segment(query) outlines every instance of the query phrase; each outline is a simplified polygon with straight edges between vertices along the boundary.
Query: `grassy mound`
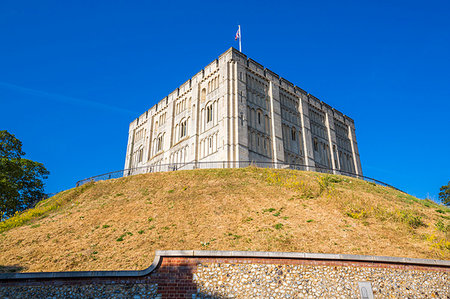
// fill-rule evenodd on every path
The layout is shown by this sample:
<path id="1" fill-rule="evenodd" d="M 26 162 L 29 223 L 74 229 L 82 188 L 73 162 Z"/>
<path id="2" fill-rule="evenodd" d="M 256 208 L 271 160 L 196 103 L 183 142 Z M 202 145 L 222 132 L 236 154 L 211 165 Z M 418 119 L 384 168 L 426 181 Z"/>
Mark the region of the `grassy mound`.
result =
<path id="1" fill-rule="evenodd" d="M 42 202 L 36 207 L 0 223 L 0 271 L 57 271 L 143 269 L 151 264 L 155 250 L 184 249 L 282 251 L 357 254 L 446 259 L 450 258 L 450 209 L 427 200 L 421 200 L 398 191 L 349 177 L 288 170 L 263 169 L 251 167 L 242 169 L 215 169 L 146 174 L 88 184 L 62 192 Z"/>

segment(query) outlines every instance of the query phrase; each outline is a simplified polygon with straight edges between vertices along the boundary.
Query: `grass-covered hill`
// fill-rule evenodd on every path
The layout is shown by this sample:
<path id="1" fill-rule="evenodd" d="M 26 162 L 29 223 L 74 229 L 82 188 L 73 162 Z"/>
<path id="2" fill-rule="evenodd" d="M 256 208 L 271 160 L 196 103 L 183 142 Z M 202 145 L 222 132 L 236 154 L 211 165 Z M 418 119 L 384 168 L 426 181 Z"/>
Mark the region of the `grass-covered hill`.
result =
<path id="1" fill-rule="evenodd" d="M 277 251 L 333 253 L 397 256 L 419 258 L 450 259 L 450 209 L 427 200 L 422 200 L 389 188 L 348 177 L 298 171 L 251 168 L 241 169 L 215 169 L 146 174 L 88 184 L 62 192 L 40 203 L 34 208 L 0 223 L 0 271 L 56 271 L 142 269 L 151 264 L 155 250 L 184 249 Z"/>

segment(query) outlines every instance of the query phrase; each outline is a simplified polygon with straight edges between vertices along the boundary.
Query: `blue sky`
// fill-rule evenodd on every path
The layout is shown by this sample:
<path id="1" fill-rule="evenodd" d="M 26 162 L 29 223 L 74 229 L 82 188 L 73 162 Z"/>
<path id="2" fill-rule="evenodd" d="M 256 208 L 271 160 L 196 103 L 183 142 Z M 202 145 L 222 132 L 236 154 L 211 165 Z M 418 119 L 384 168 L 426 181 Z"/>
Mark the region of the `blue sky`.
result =
<path id="1" fill-rule="evenodd" d="M 384 181 L 421 198 L 428 196 L 436 200 L 439 187 L 450 181 L 450 1 L 206 1 L 14 1 L 2 0 L 0 6 L 0 128 L 10 131 L 23 142 L 27 158 L 42 162 L 50 171 L 46 192 L 54 192 L 73 187 L 78 179 L 123 168 L 129 123 L 196 73 L 231 46 L 238 47 L 234 39 L 238 24 L 242 25 L 243 53 L 351 117 L 355 120 L 364 175 Z"/>

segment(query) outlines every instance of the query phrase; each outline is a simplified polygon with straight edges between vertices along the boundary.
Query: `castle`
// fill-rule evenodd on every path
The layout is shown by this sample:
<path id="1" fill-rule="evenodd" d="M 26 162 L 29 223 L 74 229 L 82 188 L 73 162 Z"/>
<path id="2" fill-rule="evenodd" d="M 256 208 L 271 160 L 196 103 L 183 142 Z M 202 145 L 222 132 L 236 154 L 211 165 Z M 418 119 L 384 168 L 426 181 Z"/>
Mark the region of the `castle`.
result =
<path id="1" fill-rule="evenodd" d="M 310 170 L 333 169 L 338 173 L 343 172 L 362 175 L 362 171 L 356 138 L 354 121 L 350 118 L 256 62 L 234 48 L 230 48 L 202 70 L 130 124 L 125 165 L 126 169 L 147 166 L 176 165 L 176 169 L 190 168 L 203 162 L 221 161 L 221 167 L 239 167 L 239 161 L 258 163 L 272 162 L 304 165 L 304 169 Z"/>

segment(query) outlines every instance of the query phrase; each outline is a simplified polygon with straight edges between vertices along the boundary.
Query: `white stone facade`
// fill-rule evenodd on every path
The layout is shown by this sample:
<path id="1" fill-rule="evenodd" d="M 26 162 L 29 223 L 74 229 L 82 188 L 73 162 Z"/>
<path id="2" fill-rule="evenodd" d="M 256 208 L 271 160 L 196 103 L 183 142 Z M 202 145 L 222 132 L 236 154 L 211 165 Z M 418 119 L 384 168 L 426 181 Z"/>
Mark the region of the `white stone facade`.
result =
<path id="1" fill-rule="evenodd" d="M 225 167 L 238 167 L 238 161 L 243 161 L 287 163 L 305 165 L 307 170 L 318 170 L 322 168 L 334 169 L 361 175 L 362 171 L 356 138 L 354 121 L 348 117 L 246 56 L 234 48 L 230 48 L 202 70 L 130 124 L 125 169 L 146 166 L 177 163 L 177 169 L 187 163 L 198 162 L 224 161 Z"/>

